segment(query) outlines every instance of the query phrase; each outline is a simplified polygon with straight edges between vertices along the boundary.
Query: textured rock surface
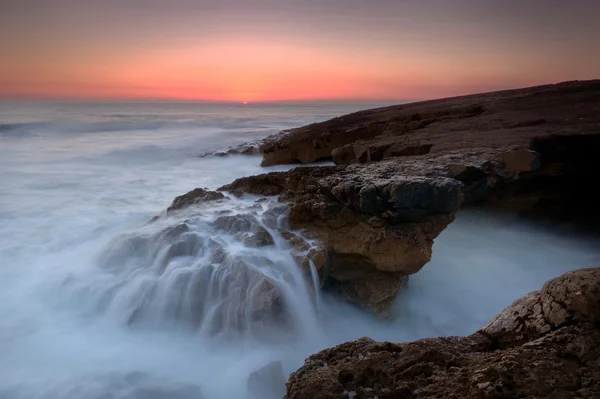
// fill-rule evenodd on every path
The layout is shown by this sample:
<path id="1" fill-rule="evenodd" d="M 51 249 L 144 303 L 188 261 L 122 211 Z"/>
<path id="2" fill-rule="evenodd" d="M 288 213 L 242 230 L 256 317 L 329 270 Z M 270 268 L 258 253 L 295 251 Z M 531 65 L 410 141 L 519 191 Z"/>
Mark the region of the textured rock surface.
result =
<path id="1" fill-rule="evenodd" d="M 379 342 L 364 338 L 328 349 L 309 357 L 301 368 L 289 377 L 286 399 L 400 398 L 600 398 L 600 328 L 598 322 L 600 315 L 600 269 L 583 269 L 567 273 L 545 284 L 541 290 L 530 294 L 510 305 L 480 331 L 468 337 L 435 338 L 400 344 Z"/>
<path id="2" fill-rule="evenodd" d="M 285 390 L 284 386 L 286 379 L 284 375 L 282 363 L 279 361 L 273 361 L 250 374 L 247 384 L 248 391 L 253 398 L 275 398 L 285 396 Z"/>
<path id="3" fill-rule="evenodd" d="M 561 84 L 435 100 L 362 111 L 291 130 L 268 138 L 262 143 L 263 165 L 290 163 L 308 163 L 323 159 L 332 159 L 338 164 L 360 163 L 378 161 L 391 157 L 411 156 L 481 147 L 499 148 L 513 146 L 527 146 L 531 139 L 542 136 L 600 133 L 600 80 L 589 81 L 566 82 Z"/>
<path id="4" fill-rule="evenodd" d="M 220 230 L 234 234 L 236 238 L 245 245 L 251 247 L 261 247 L 274 245 L 274 241 L 273 238 L 266 228 L 262 226 L 254 216 L 249 214 L 239 214 L 235 215 L 227 215 L 218 217 L 213 223 L 213 226 Z"/>
<path id="5" fill-rule="evenodd" d="M 282 133 L 262 141 L 264 164 L 313 161 L 333 157 L 340 166 L 299 168 L 286 172 L 276 172 L 243 178 L 218 189 L 239 197 L 247 193 L 262 196 L 277 196 L 282 205 L 265 212 L 262 222 L 266 227 L 297 231 L 305 243 L 311 242 L 308 251 L 297 238 L 287 237 L 293 255 L 301 267 L 308 271 L 312 262 L 318 270 L 323 288 L 336 291 L 349 300 L 382 315 L 390 313 L 392 300 L 406 282 L 406 276 L 416 272 L 430 259 L 433 241 L 452 221 L 461 204 L 491 206 L 499 210 L 554 220 L 581 221 L 600 226 L 600 214 L 593 183 L 600 172 L 600 164 L 594 161 L 600 149 L 600 81 L 587 81 L 446 99 L 364 111 Z M 227 199 L 223 193 L 197 189 L 175 200 L 169 211 L 202 201 Z M 244 243 L 249 246 L 272 245 L 267 232 L 254 230 Z"/>
<path id="6" fill-rule="evenodd" d="M 226 200 L 227 198 L 223 193 L 201 188 L 197 188 L 183 195 L 176 197 L 172 203 L 167 210 L 167 213 L 185 208 L 195 204 L 212 201 L 221 200 Z"/>
<path id="7" fill-rule="evenodd" d="M 520 212 L 531 212 L 535 208 L 581 210 L 586 218 L 593 214 L 594 206 L 581 207 L 569 203 L 568 194 L 582 189 L 570 188 L 573 183 L 590 188 L 589 184 L 573 177 L 581 173 L 581 167 L 567 174 L 565 155 L 554 155 L 558 148 L 566 148 L 562 142 L 554 143 L 552 138 L 534 142 L 539 152 L 529 148 L 512 147 L 502 148 L 474 148 L 402 158 L 394 158 L 373 163 L 326 167 L 307 167 L 243 178 L 221 188 L 235 195 L 253 194 L 270 196 L 278 195 L 281 202 L 289 205 L 278 214 L 285 217 L 290 228 L 301 230 L 304 236 L 314 239 L 321 251 L 323 286 L 339 292 L 348 299 L 383 315 L 389 313 L 392 300 L 406 282 L 405 276 L 415 273 L 430 260 L 433 241 L 454 218 L 455 211 L 463 204 L 489 203 L 498 209 Z M 566 152 L 600 148 L 600 136 L 591 135 Z M 587 176 L 596 167 L 585 164 Z M 557 198 L 556 187 L 564 186 L 560 193 L 564 198 Z M 587 199 L 590 195 L 578 195 L 578 199 Z M 550 160 L 543 164 L 542 158 Z"/>
<path id="8" fill-rule="evenodd" d="M 406 281 L 406 276 L 416 272 L 430 259 L 433 240 L 452 220 L 463 198 L 461 182 L 448 176 L 448 172 L 441 167 L 437 173 L 434 162 L 404 166 L 395 162 L 383 162 L 364 166 L 300 168 L 289 171 L 242 178 L 220 189 L 238 195 L 249 193 L 261 195 L 279 195 L 281 201 L 289 204 L 287 222 L 291 228 L 300 230 L 305 236 L 318 242 L 309 257 L 321 271 L 322 281 L 325 286 L 336 290 L 348 299 L 385 316 L 390 312 L 393 299 Z"/>

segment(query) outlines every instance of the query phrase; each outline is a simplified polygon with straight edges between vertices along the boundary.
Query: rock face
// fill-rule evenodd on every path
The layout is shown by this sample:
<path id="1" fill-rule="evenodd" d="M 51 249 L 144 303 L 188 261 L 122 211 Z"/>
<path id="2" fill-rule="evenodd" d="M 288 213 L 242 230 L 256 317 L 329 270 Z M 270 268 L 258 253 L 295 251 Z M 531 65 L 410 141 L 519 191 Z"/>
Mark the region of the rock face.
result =
<path id="1" fill-rule="evenodd" d="M 323 284 L 329 288 L 334 289 L 348 299 L 382 315 L 389 315 L 392 301 L 406 281 L 406 276 L 416 272 L 430 259 L 433 240 L 452 220 L 462 200 L 462 183 L 441 173 L 434 175 L 433 170 L 426 165 L 416 165 L 412 174 L 403 173 L 403 167 L 397 163 L 383 163 L 363 167 L 301 168 L 287 172 L 273 173 L 240 179 L 220 189 L 238 195 L 245 193 L 264 195 L 279 195 L 282 202 L 289 204 L 288 224 L 291 228 L 300 230 L 303 234 L 319 243 L 312 255 L 312 260 L 322 273 Z"/>
<path id="2" fill-rule="evenodd" d="M 254 372 L 250 374 L 247 384 L 247 388 L 252 398 L 272 398 L 281 397 L 286 394 L 284 386 L 286 381 L 286 379 L 284 375 L 282 363 L 279 361 L 273 361 Z"/>
<path id="3" fill-rule="evenodd" d="M 228 198 L 220 192 L 212 191 L 205 189 L 201 188 L 197 188 L 183 195 L 176 197 L 172 203 L 167 210 L 167 213 L 182 209 L 198 203 L 220 200 L 224 200 Z"/>
<path id="4" fill-rule="evenodd" d="M 371 163 L 328 167 L 307 167 L 243 178 L 219 189 L 238 196 L 247 193 L 270 196 L 278 195 L 281 202 L 288 205 L 287 221 L 290 227 L 315 240 L 322 253 L 319 265 L 325 288 L 341 293 L 344 297 L 381 315 L 390 314 L 392 301 L 404 285 L 407 276 L 416 272 L 430 260 L 433 241 L 448 225 L 461 205 L 490 205 L 498 209 L 520 213 L 541 213 L 554 217 L 563 212 L 568 220 L 578 212 L 583 218 L 592 219 L 600 212 L 588 200 L 594 197 L 589 183 L 599 168 L 590 164 L 591 152 L 600 149 L 600 135 L 580 136 L 577 145 L 563 143 L 568 136 L 535 139 L 529 147 L 474 148 L 402 158 L 393 158 Z M 572 161 L 573 153 L 581 153 L 587 161 Z"/>
<path id="5" fill-rule="evenodd" d="M 515 146 L 526 146 L 533 138 L 552 135 L 568 135 L 600 132 L 600 80 L 567 82 L 559 84 L 428 101 L 362 111 L 288 131 L 265 139 L 261 146 L 264 166 L 291 163 L 308 163 L 326 159 L 333 160 L 337 164 L 363 163 L 378 161 L 388 158 L 420 155 L 481 147 L 497 148 Z"/>
<path id="6" fill-rule="evenodd" d="M 227 199 L 223 192 L 235 195 L 277 196 L 282 205 L 263 214 L 264 226 L 289 232 L 285 239 L 299 265 L 307 272 L 313 264 L 319 273 L 321 286 L 380 315 L 388 315 L 395 297 L 406 283 L 407 278 L 430 260 L 433 241 L 453 220 L 459 207 L 482 205 L 517 214 L 560 220 L 578 220 L 600 226 L 600 213 L 593 184 L 600 172 L 600 164 L 594 161 L 600 151 L 600 81 L 575 82 L 417 103 L 364 111 L 281 133 L 263 140 L 263 165 L 333 159 L 339 166 L 309 167 L 242 178 L 213 192 L 197 189 L 175 200 L 169 211 L 204 201 L 221 201 Z M 272 238 L 258 227 L 238 233 L 247 246 L 272 246 Z"/>
<path id="7" fill-rule="evenodd" d="M 543 288 L 521 298 L 505 309 L 481 330 L 470 336 L 427 339 L 401 344 L 378 342 L 364 338 L 328 349 L 309 357 L 301 368 L 289 377 L 285 399 L 381 398 L 599 398 L 600 392 L 600 269 L 583 269 L 567 273 L 545 284 Z"/>

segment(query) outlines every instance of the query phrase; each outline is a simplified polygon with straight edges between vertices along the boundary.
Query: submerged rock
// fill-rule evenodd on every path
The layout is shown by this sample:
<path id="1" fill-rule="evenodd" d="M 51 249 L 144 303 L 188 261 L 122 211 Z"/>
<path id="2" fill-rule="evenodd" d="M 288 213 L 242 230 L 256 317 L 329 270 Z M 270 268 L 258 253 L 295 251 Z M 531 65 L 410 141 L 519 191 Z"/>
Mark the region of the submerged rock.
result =
<path id="1" fill-rule="evenodd" d="M 286 399 L 328 399 L 348 397 L 349 391 L 358 399 L 396 398 L 600 398 L 600 330 L 598 322 L 600 314 L 600 269 L 583 269 L 567 273 L 546 283 L 542 289 L 525 296 L 505 309 L 481 330 L 470 336 L 427 339 L 406 343 L 377 342 L 367 338 L 345 343 L 312 355 L 299 370 L 293 373 L 288 380 Z"/>
<path id="2" fill-rule="evenodd" d="M 274 235 L 278 235 L 278 230 L 270 230 L 263 225 L 260 212 L 254 209 L 255 203 L 235 202 L 235 206 L 248 213 L 222 215 L 219 208 L 212 210 L 208 206 L 200 214 L 194 214 L 186 219 L 158 230 L 159 224 L 146 225 L 140 232 L 121 237 L 111 244 L 100 259 L 100 265 L 109 271 L 123 277 L 116 279 L 118 290 L 128 295 L 115 296 L 113 288 L 107 287 L 106 305 L 113 301 L 125 301 L 118 305 L 129 310 L 126 325 L 160 322 L 172 322 L 196 329 L 206 334 L 248 334 L 259 339 L 268 329 L 279 328 L 284 331 L 294 316 L 290 307 L 284 306 L 293 289 L 282 290 L 282 284 L 289 284 L 296 278 L 302 278 L 302 273 L 297 273 L 294 265 L 265 249 L 275 245 Z M 309 293 L 302 292 L 306 300 L 310 302 Z M 121 289 L 120 285 L 129 285 L 129 289 Z M 172 219 L 165 219 L 161 223 L 168 223 Z"/>
<path id="3" fill-rule="evenodd" d="M 274 241 L 272 236 L 265 227 L 263 227 L 254 215 L 246 214 L 219 216 L 212 225 L 226 232 L 235 234 L 236 238 L 245 245 L 249 247 L 261 247 L 274 245 Z"/>
<path id="4" fill-rule="evenodd" d="M 284 375 L 282 363 L 279 361 L 272 361 L 258 370 L 250 374 L 247 384 L 248 391 L 252 398 L 258 399 L 269 398 L 282 398 L 285 394 L 285 387 L 286 379 Z"/>

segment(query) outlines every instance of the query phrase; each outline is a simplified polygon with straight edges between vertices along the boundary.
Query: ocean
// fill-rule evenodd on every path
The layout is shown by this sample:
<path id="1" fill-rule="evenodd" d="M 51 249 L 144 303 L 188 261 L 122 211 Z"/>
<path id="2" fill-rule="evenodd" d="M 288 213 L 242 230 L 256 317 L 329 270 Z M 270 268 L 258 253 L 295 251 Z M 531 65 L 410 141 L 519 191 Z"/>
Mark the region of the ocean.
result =
<path id="1" fill-rule="evenodd" d="M 433 260 L 411 278 L 407 289 L 398 299 L 395 317 L 384 321 L 318 293 L 298 272 L 289 252 L 277 243 L 265 251 L 243 249 L 225 233 L 216 233 L 210 225 L 221 213 L 235 214 L 253 205 L 250 198 L 206 208 L 192 222 L 168 218 L 149 226 L 148 221 L 165 210 L 175 197 L 198 187 L 215 189 L 237 178 L 270 171 L 285 171 L 294 166 L 260 167 L 260 156 L 234 155 L 219 157 L 201 155 L 261 139 L 279 131 L 387 103 L 344 102 L 247 104 L 186 102 L 92 102 L 1 100 L 0 109 L 0 399 L 182 399 L 259 398 L 246 385 L 251 373 L 273 361 L 281 362 L 285 376 L 297 369 L 312 352 L 366 335 L 377 340 L 404 341 L 427 337 L 472 334 L 512 301 L 568 270 L 597 265 L 600 251 L 592 240 L 540 230 L 532 225 L 509 223 L 498 217 L 473 212 L 463 213 L 435 242 Z M 215 311 L 226 302 L 235 312 L 246 304 L 235 302 L 235 268 L 220 274 L 204 251 L 215 240 L 223 252 L 276 281 L 286 300 L 288 319 L 285 332 L 280 325 L 264 325 L 260 333 L 250 332 L 234 317 L 216 320 Z M 163 230 L 183 224 L 190 228 L 184 252 L 168 257 L 171 246 L 155 237 Z"/>

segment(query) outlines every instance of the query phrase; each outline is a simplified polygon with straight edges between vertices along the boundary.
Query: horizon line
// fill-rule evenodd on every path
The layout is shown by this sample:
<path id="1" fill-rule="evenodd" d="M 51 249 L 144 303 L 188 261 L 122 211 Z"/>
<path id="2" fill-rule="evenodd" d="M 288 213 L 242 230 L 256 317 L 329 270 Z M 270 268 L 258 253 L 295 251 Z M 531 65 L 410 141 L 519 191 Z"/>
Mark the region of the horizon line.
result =
<path id="1" fill-rule="evenodd" d="M 293 103 L 302 103 L 335 102 L 345 103 L 354 102 L 372 103 L 383 102 L 402 104 L 440 99 L 460 97 L 481 94 L 523 89 L 536 87 L 556 85 L 573 82 L 582 81 L 595 81 L 600 79 L 595 78 L 593 79 L 571 79 L 535 84 L 522 85 L 498 88 L 490 90 L 465 92 L 448 95 L 432 96 L 426 96 L 418 98 L 334 98 L 294 98 L 271 100 L 229 100 L 209 99 L 182 97 L 151 97 L 137 96 L 107 97 L 93 96 L 89 97 L 79 96 L 22 95 L 16 94 L 9 95 L 5 94 L 0 94 L 0 100 L 31 100 L 35 101 L 94 102 L 172 102 L 205 103 L 242 104 Z"/>
<path id="2" fill-rule="evenodd" d="M 72 97 L 68 96 L 64 97 L 44 96 L 26 96 L 18 95 L 14 96 L 0 95 L 0 100 L 48 101 L 80 102 L 177 102 L 200 103 L 248 104 L 273 103 L 281 103 L 340 102 L 390 102 L 399 103 L 428 100 L 433 98 L 426 97 L 418 98 L 310 98 L 288 99 L 264 100 L 227 100 L 175 97 Z"/>

